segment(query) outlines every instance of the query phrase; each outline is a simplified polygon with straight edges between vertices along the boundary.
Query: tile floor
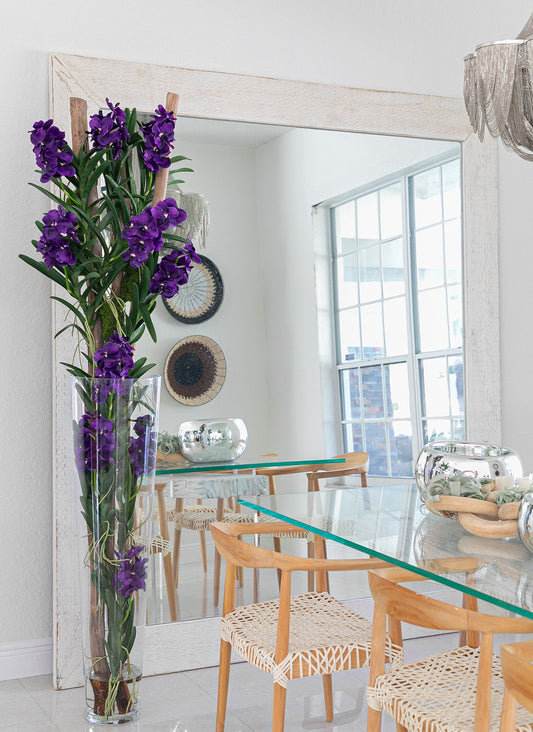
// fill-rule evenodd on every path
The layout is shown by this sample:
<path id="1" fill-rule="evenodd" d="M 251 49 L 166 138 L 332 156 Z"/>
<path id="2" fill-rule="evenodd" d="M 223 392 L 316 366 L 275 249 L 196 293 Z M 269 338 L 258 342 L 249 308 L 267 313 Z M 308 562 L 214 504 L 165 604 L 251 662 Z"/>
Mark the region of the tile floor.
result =
<path id="1" fill-rule="evenodd" d="M 215 726 L 218 668 L 208 668 L 147 678 L 141 682 L 140 690 L 142 702 L 141 717 L 139 722 L 121 725 L 120 729 L 144 732 L 214 732 Z M 0 729 L 12 732 L 43 732 L 47 730 L 59 730 L 63 732 L 96 732 L 102 728 L 85 723 L 83 716 L 84 701 L 82 689 L 71 689 L 58 692 L 53 690 L 51 676 L 40 676 L 0 682 Z M 333 678 L 335 718 L 333 722 L 325 723 L 321 679 L 315 678 L 296 680 L 288 684 L 285 732 L 364 732 L 366 728 L 365 689 L 368 677 L 368 669 L 356 671 L 337 674 Z M 226 725 L 226 732 L 269 732 L 271 728 L 272 677 L 244 663 L 237 663 L 232 666 Z M 412 658 L 429 653 L 428 642 L 433 653 L 458 643 L 455 633 L 406 641 L 406 653 Z M 383 732 L 393 732 L 395 727 L 391 720 L 384 717 Z"/>

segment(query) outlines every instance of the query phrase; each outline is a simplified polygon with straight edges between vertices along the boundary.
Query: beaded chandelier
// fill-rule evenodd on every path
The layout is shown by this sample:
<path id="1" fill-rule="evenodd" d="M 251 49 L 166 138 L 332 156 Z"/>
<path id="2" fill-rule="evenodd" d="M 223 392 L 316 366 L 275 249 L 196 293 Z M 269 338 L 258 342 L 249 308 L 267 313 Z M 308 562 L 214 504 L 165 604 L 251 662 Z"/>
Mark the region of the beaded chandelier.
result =
<path id="1" fill-rule="evenodd" d="M 476 51 L 465 56 L 464 98 L 467 111 L 474 130 L 483 141 L 485 128 L 495 137 L 500 137 L 503 144 L 528 161 L 533 159 L 533 13 L 516 39 L 483 43 L 477 46 Z"/>

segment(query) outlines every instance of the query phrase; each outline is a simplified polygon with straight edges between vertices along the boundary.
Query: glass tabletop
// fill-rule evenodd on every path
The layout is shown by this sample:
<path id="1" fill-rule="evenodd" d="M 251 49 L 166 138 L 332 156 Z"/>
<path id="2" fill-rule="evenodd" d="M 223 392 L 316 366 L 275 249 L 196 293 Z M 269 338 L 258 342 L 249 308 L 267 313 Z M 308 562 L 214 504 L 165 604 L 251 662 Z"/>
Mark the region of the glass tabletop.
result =
<path id="1" fill-rule="evenodd" d="M 337 463 L 345 462 L 344 458 L 322 458 L 288 459 L 275 455 L 244 455 L 238 459 L 226 462 L 192 463 L 186 460 L 180 455 L 176 453 L 156 459 L 156 476 L 183 473 L 193 473 L 248 470 L 277 467 L 290 467 L 311 465 L 315 467 Z"/>
<path id="2" fill-rule="evenodd" d="M 394 564 L 518 614 L 533 619 L 533 557 L 517 538 L 507 539 L 488 539 L 469 534 L 458 521 L 435 516 L 422 509 L 416 484 L 405 484 L 363 488 L 327 488 L 311 493 L 296 493 L 238 499 L 240 504 L 269 515 Z"/>

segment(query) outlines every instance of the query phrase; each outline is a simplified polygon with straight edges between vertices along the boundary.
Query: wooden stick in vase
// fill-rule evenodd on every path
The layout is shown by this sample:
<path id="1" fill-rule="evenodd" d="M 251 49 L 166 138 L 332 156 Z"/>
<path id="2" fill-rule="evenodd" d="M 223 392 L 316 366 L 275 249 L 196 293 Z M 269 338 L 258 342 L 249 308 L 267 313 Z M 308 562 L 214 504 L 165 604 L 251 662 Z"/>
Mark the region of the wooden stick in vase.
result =
<path id="1" fill-rule="evenodd" d="M 88 140 L 87 133 L 87 115 L 88 107 L 86 99 L 71 97 L 70 102 L 72 149 L 76 157 L 83 148 L 87 149 Z M 97 317 L 93 330 L 93 334 L 96 350 L 102 347 L 103 343 L 101 319 Z M 97 200 L 97 191 L 95 186 L 89 193 L 87 201 L 89 205 Z M 97 256 L 102 256 L 102 251 L 100 243 L 96 240 L 91 251 Z M 94 300 L 94 296 L 91 292 L 88 298 Z M 92 364 L 89 364 L 89 369 L 92 369 Z"/>
<path id="2" fill-rule="evenodd" d="M 153 205 L 155 206 L 158 202 L 166 198 L 166 191 L 168 183 L 169 172 L 169 168 L 160 168 L 156 174 L 154 189 Z M 179 97 L 176 93 L 168 92 L 166 98 L 165 109 L 172 112 L 176 117 L 178 107 Z"/>
<path id="3" fill-rule="evenodd" d="M 100 716 L 105 716 L 105 705 L 109 689 L 110 668 L 106 656 L 105 641 L 105 621 L 104 608 L 94 584 L 91 579 L 90 592 L 90 604 L 89 633 L 90 653 L 93 664 L 92 669 L 96 677 L 91 679 L 94 696 L 94 713 Z M 73 152 L 77 155 L 87 144 L 87 103 L 85 99 L 79 98 L 70 98 L 72 145 Z M 98 318 L 93 329 L 93 334 L 96 349 L 102 346 L 102 331 L 100 318 Z M 93 536 L 90 532 L 88 539 L 90 562 L 90 573 L 92 577 L 94 563 L 93 556 Z M 101 255 L 101 249 L 99 244 L 95 244 L 93 251 L 97 256 Z M 88 202 L 96 200 L 96 191 L 92 190 L 89 195 Z"/>

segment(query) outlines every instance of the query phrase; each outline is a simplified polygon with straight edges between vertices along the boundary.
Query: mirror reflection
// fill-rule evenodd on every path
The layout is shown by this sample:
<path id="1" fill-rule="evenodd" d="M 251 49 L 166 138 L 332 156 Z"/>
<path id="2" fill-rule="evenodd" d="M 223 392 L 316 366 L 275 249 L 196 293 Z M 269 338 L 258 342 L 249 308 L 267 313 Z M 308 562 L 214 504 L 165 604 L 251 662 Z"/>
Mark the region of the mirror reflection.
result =
<path id="1" fill-rule="evenodd" d="M 230 417 L 243 419 L 249 433 L 245 457 L 273 454 L 294 460 L 366 449 L 370 456 L 369 475 L 401 477 L 412 475 L 412 460 L 419 444 L 435 434 L 460 437 L 465 426 L 462 393 L 462 328 L 460 144 L 450 142 L 179 117 L 176 129 L 175 153 L 187 156 L 192 173 L 183 173 L 182 194 L 199 194 L 208 205 L 208 222 L 205 244 L 197 250 L 212 263 L 224 286 L 217 308 L 208 318 L 182 322 L 159 300 L 154 315 L 158 343 L 144 339 L 137 349 L 163 374 L 171 353 L 185 339 L 196 336 L 208 339 L 220 349 L 226 366 L 223 382 L 216 394 L 203 404 L 182 403 L 163 385 L 159 428 L 172 439 L 183 421 Z M 214 547 L 209 531 L 181 530 L 176 612 L 178 621 L 217 616 L 222 608 L 213 602 Z M 419 363 L 423 387 L 423 434 L 413 434 L 412 420 L 416 406 L 410 402 L 408 384 L 416 376 L 401 356 L 413 331 L 405 290 L 406 262 L 402 218 L 410 205 L 415 209 L 417 224 L 415 241 L 420 323 L 419 336 L 433 354 Z M 153 555 L 152 585 L 149 589 L 148 623 L 170 622 L 163 555 Z M 243 605 L 254 601 L 254 589 L 260 602 L 278 596 L 277 573 L 262 571 L 258 581 L 248 569 L 238 599 Z M 366 596 L 365 578 L 332 578 L 332 582 L 350 582 L 331 590 L 341 600 Z M 308 490 L 304 474 L 276 477 L 276 492 Z M 307 552 L 306 539 L 284 539 L 287 553 Z M 412 199 L 395 178 L 399 172 L 420 172 L 410 178 Z M 170 480 L 164 491 L 169 510 L 176 508 Z M 331 556 L 343 556 L 342 545 L 331 546 Z M 215 508 L 215 499 L 202 499 L 202 506 Z M 174 524 L 169 522 L 170 543 L 174 542 Z M 379 396 L 367 398 L 379 383 Z M 206 567 L 201 566 L 205 540 Z M 194 506 L 195 497 L 183 502 Z"/>

